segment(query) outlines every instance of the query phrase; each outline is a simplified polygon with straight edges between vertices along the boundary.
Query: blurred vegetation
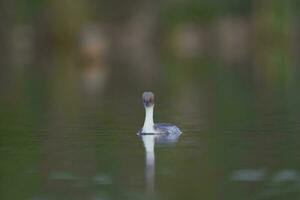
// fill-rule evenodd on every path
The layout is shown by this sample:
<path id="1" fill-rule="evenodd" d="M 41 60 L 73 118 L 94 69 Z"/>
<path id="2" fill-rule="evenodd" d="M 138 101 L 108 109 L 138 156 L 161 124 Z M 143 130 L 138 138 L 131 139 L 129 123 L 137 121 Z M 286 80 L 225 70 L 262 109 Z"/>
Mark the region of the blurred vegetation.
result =
<path id="1" fill-rule="evenodd" d="M 295 54 L 297 47 L 296 42 L 299 35 L 297 24 L 299 16 L 296 11 L 299 6 L 297 1 L 291 0 L 284 1 L 276 0 L 262 1 L 250 0 L 243 1 L 231 0 L 224 1 L 216 0 L 210 1 L 206 0 L 170 1 L 166 0 L 159 3 L 148 1 L 128 1 L 124 4 L 116 0 L 112 1 L 83 1 L 79 0 L 73 1 L 38 1 L 34 0 L 26 1 L 13 1 L 3 0 L 1 8 L 2 14 L 1 40 L 6 48 L 3 63 L 12 62 L 21 65 L 26 61 L 30 63 L 38 61 L 44 65 L 49 60 L 48 56 L 59 56 L 58 61 L 68 59 L 72 62 L 64 65 L 66 69 L 69 64 L 74 66 L 70 73 L 77 68 L 75 58 L 79 56 L 85 56 L 85 62 L 95 58 L 81 51 L 96 43 L 106 46 L 97 53 L 89 51 L 88 53 L 103 58 L 94 65 L 104 65 L 102 61 L 107 60 L 106 67 L 113 69 L 112 74 L 118 77 L 120 71 L 136 78 L 141 75 L 149 87 L 152 83 L 147 76 L 157 81 L 163 79 L 166 75 L 160 76 L 157 72 L 186 74 L 190 68 L 201 73 L 209 68 L 215 67 L 220 70 L 227 65 L 232 66 L 237 66 L 247 73 L 252 71 L 257 79 L 272 84 L 285 84 L 291 80 L 295 70 Z M 188 66 L 178 71 L 174 65 Z M 124 66 L 120 68 L 119 61 Z M 21 57 L 26 53 L 26 58 Z M 90 65 L 84 62 L 84 66 Z"/>

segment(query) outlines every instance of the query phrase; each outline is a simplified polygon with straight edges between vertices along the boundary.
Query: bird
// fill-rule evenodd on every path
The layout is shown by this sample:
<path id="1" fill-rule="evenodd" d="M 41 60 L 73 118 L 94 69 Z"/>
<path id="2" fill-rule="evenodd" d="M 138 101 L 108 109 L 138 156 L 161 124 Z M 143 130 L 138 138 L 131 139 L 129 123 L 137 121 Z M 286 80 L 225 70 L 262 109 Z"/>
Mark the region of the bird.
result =
<path id="1" fill-rule="evenodd" d="M 153 119 L 154 103 L 154 96 L 153 92 L 149 91 L 147 91 L 142 94 L 142 97 L 143 103 L 145 110 L 145 118 L 143 127 L 138 131 L 138 134 L 141 135 L 154 134 L 152 135 L 159 134 L 171 134 L 178 135 L 182 133 L 180 129 L 175 125 L 168 123 L 154 123 Z"/>

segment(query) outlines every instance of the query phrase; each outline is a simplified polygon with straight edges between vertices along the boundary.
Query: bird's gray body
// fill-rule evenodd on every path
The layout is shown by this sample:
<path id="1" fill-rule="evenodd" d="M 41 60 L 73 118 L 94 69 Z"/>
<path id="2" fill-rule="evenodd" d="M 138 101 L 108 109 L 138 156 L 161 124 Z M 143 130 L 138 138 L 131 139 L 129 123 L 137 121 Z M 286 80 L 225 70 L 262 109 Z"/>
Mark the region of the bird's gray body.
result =
<path id="1" fill-rule="evenodd" d="M 153 133 L 143 132 L 143 129 L 140 129 L 138 133 L 138 134 L 142 139 L 145 137 L 150 136 L 154 137 L 154 140 L 156 144 L 172 144 L 177 142 L 181 134 L 182 133 L 178 127 L 172 124 L 162 123 L 156 123 L 155 126 L 156 133 Z"/>
<path id="2" fill-rule="evenodd" d="M 143 130 L 143 128 L 138 131 L 138 134 L 166 134 L 170 135 L 168 134 L 180 134 L 182 133 L 178 127 L 172 124 L 168 123 L 158 123 L 154 124 L 154 130 L 157 132 L 153 133 L 147 133 L 149 132 L 145 133 Z"/>

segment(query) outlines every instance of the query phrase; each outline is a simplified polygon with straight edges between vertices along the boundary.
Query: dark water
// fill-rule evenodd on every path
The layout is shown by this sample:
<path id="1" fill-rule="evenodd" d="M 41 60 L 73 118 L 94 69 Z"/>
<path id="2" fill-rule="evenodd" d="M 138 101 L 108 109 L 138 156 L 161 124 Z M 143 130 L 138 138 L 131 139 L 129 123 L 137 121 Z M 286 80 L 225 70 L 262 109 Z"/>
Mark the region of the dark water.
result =
<path id="1" fill-rule="evenodd" d="M 261 88 L 250 81 L 228 77 L 203 82 L 196 79 L 172 90 L 156 88 L 157 101 L 155 113 L 155 122 L 173 122 L 182 129 L 183 133 L 178 140 L 168 144 L 155 144 L 155 153 L 145 151 L 143 140 L 135 134 L 142 125 L 144 115 L 140 97 L 142 89 L 111 89 L 103 94 L 99 88 L 91 92 L 71 84 L 42 78 L 32 74 L 16 80 L 4 82 L 0 107 L 1 117 L 0 132 L 1 130 L 0 151 L 1 159 L 0 170 L 1 200 L 25 199 L 40 200 L 65 200 L 88 199 L 92 200 L 129 199 L 281 199 L 300 199 L 300 158 L 299 147 L 300 141 L 299 96 L 293 86 L 279 89 L 275 87 Z"/>

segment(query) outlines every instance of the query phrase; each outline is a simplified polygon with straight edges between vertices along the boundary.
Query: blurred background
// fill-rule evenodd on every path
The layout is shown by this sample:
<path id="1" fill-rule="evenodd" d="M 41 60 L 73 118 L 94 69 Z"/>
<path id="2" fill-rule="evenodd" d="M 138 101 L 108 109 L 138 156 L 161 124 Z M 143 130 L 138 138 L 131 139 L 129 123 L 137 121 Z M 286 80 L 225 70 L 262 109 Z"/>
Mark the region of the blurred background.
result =
<path id="1" fill-rule="evenodd" d="M 235 199 L 299 199 L 300 179 L 299 157 L 300 131 L 299 58 L 298 54 L 300 37 L 299 14 L 300 2 L 296 0 L 164 0 L 160 1 L 140 0 L 26 0 L 1 0 L 0 5 L 0 156 L 0 195 L 2 200 L 25 199 Z M 140 93 L 151 89 L 156 95 L 155 120 L 176 123 L 184 132 L 176 146 L 157 147 L 156 154 L 155 188 L 145 193 L 144 160 L 144 149 L 135 132 L 142 126 L 144 116 Z"/>

